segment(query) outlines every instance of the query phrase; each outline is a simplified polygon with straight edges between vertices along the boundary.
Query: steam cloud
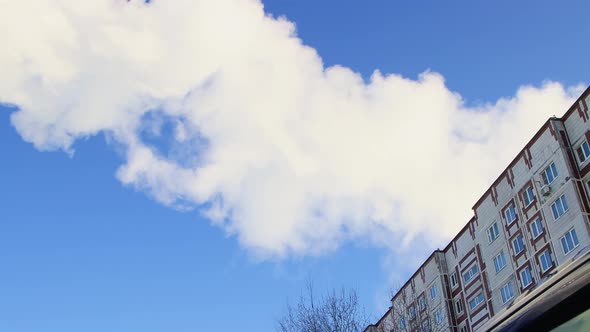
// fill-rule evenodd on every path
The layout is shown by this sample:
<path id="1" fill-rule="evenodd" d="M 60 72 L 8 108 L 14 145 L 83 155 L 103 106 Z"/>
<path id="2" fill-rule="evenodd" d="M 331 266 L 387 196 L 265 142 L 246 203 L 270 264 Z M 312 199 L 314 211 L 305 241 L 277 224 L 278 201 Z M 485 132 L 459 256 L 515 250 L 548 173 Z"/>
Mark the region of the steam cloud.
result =
<path id="1" fill-rule="evenodd" d="M 368 241 L 375 245 L 394 247 L 406 244 L 418 233 L 439 242 L 453 235 L 470 217 L 472 204 L 549 116 L 562 114 L 578 95 L 583 86 L 566 87 L 553 82 L 519 88 L 514 96 L 476 107 L 467 107 L 459 94 L 446 88 L 442 75 L 427 70 L 415 80 L 376 71 L 366 83 L 359 74 L 343 66 L 325 67 L 318 53 L 298 40 L 293 22 L 267 16 L 258 0 L 225 0 L 132 1 L 0 0 L 0 39 L 4 45 L 0 57 L 0 102 L 18 107 L 10 119 L 22 138 L 40 150 L 63 150 L 72 154 L 74 141 L 103 132 L 124 150 L 125 161 L 115 174 L 122 183 L 140 189 L 161 203 L 178 208 L 196 208 L 216 225 L 237 238 L 243 246 L 260 257 L 317 254 L 337 248 L 343 241 Z"/>

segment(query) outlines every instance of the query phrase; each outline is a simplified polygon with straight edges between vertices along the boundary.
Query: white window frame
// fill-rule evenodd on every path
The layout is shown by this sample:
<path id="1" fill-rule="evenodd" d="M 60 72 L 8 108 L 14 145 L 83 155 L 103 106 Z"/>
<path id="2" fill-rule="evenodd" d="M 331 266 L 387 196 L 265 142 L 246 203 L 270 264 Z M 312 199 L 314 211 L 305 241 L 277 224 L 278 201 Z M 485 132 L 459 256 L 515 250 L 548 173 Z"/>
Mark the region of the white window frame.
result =
<path id="1" fill-rule="evenodd" d="M 479 272 L 479 269 L 476 263 L 472 267 L 463 274 L 464 283 L 466 284 L 476 276 Z M 468 278 L 465 276 L 468 275 Z"/>
<path id="2" fill-rule="evenodd" d="M 511 203 L 508 207 L 504 209 L 504 216 L 506 220 L 507 225 L 510 225 L 517 220 L 517 215 L 516 208 L 514 203 Z M 511 215 L 511 219 L 509 219 L 508 211 L 512 211 Z"/>
<path id="3" fill-rule="evenodd" d="M 561 196 L 554 201 L 551 205 L 551 210 L 555 221 L 556 221 L 560 218 L 569 210 L 569 206 L 565 194 L 562 194 Z M 561 211 L 559 211 L 559 208 L 561 208 Z"/>
<path id="4" fill-rule="evenodd" d="M 430 325 L 429 320 L 427 320 L 422 323 L 422 331 L 425 332 L 430 332 L 431 328 L 430 330 Z"/>
<path id="5" fill-rule="evenodd" d="M 544 232 L 544 228 L 542 224 L 542 221 L 540 217 L 539 217 L 534 220 L 536 221 L 531 222 L 530 226 L 531 230 L 531 234 L 533 235 L 533 239 L 535 239 L 542 235 Z M 539 230 L 539 233 L 535 235 L 535 231 L 536 229 Z M 537 225 L 538 225 L 538 227 L 534 226 Z"/>
<path id="6" fill-rule="evenodd" d="M 531 268 L 527 266 L 527 267 L 520 271 L 521 283 L 523 289 L 529 286 L 533 281 Z M 525 279 L 524 275 L 527 275 L 529 280 L 528 279 L 528 283 L 524 284 Z M 529 273 L 524 273 L 524 272 L 528 272 Z"/>
<path id="7" fill-rule="evenodd" d="M 509 282 L 504 285 L 501 289 L 501 295 L 503 303 L 504 304 L 505 304 L 515 297 L 514 296 L 514 291 L 511 280 Z"/>
<path id="8" fill-rule="evenodd" d="M 580 245 L 579 240 L 577 236 L 577 232 L 576 232 L 574 227 L 567 232 L 560 238 L 560 242 L 564 253 L 564 255 L 568 255 L 570 253 L 576 248 Z M 571 244 L 567 242 L 566 236 L 567 238 L 569 234 L 572 241 L 573 247 L 569 249 L 569 244 Z M 568 247 L 566 251 L 566 247 L 564 244 L 564 239 L 566 240 L 565 244 L 566 243 Z"/>
<path id="9" fill-rule="evenodd" d="M 587 141 L 588 140 L 584 140 L 575 150 L 576 152 L 576 156 L 579 162 L 579 164 L 582 164 L 587 161 L 590 157 L 590 146 Z M 580 155 L 580 151 L 582 151 L 582 155 Z M 583 148 L 585 144 L 586 148 Z"/>
<path id="10" fill-rule="evenodd" d="M 463 313 L 463 306 L 460 298 L 459 300 L 455 301 L 455 311 L 457 314 L 458 315 L 462 313 Z"/>
<path id="11" fill-rule="evenodd" d="M 409 309 L 409 314 L 410 320 L 414 320 L 416 317 L 417 316 L 415 307 L 413 304 Z"/>
<path id="12" fill-rule="evenodd" d="M 507 261 L 503 250 L 501 250 L 493 259 L 494 264 L 496 273 L 498 273 L 504 269 L 507 265 Z M 500 264 L 500 263 L 502 263 L 501 267 Z"/>
<path id="13" fill-rule="evenodd" d="M 441 308 L 439 308 L 435 313 L 435 322 L 438 326 L 439 325 L 442 323 L 444 317 Z"/>
<path id="14" fill-rule="evenodd" d="M 455 272 L 451 273 L 451 277 L 450 275 L 452 289 L 453 289 L 457 288 L 458 284 L 459 284 L 458 279 L 457 273 Z"/>
<path id="15" fill-rule="evenodd" d="M 477 308 L 483 303 L 485 302 L 485 299 L 482 291 L 469 301 L 470 310 L 472 311 Z M 475 303 L 475 305 L 472 305 L 472 303 Z"/>
<path id="16" fill-rule="evenodd" d="M 556 167 L 554 162 L 553 162 L 543 171 L 542 176 L 543 182 L 545 185 L 549 185 L 555 181 L 558 178 L 559 174 Z M 549 174 L 551 174 L 552 178 L 549 182 Z"/>
<path id="17" fill-rule="evenodd" d="M 497 222 L 495 222 L 488 228 L 487 232 L 489 244 L 495 241 L 499 236 L 500 235 L 499 228 Z"/>
<path id="18" fill-rule="evenodd" d="M 530 205 L 534 202 L 536 198 L 533 191 L 533 187 L 534 186 L 530 185 L 524 190 L 522 197 L 523 197 L 523 202 L 525 203 L 525 207 L 527 207 Z"/>
<path id="19" fill-rule="evenodd" d="M 549 250 L 550 249 L 546 249 L 537 257 L 539 257 L 539 261 L 541 269 L 541 270 L 543 273 L 547 271 L 552 268 L 554 263 L 552 257 L 551 259 L 551 254 Z M 548 265 L 545 269 L 543 262 L 544 262 L 543 257 L 547 257 L 549 260 L 550 265 Z"/>
<path id="20" fill-rule="evenodd" d="M 518 234 L 512 241 L 512 246 L 514 253 L 515 256 L 519 254 L 523 251 L 524 251 L 524 242 L 522 234 Z M 516 249 L 517 249 L 515 245 L 518 241 L 516 240 L 520 239 L 520 250 L 517 251 Z"/>
<path id="21" fill-rule="evenodd" d="M 430 295 L 431 299 L 435 299 L 437 297 L 438 293 L 438 288 L 436 284 L 434 284 L 434 285 L 430 287 Z"/>

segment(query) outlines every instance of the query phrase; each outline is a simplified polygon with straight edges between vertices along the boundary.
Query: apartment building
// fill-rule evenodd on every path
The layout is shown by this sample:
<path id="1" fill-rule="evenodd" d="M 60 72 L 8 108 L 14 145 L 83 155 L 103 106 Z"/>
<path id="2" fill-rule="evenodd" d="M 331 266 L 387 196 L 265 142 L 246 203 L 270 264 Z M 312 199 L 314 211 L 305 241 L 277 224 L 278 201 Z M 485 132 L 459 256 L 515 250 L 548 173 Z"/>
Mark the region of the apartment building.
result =
<path id="1" fill-rule="evenodd" d="M 461 332 L 476 331 L 492 317 L 507 307 L 521 294 L 544 282 L 555 268 L 572 257 L 583 247 L 590 244 L 589 201 L 590 183 L 590 86 L 561 118 L 551 117 L 545 123 L 475 204 L 473 208 L 474 215 L 445 248 L 434 251 L 392 298 L 390 308 L 378 322 L 367 327 L 365 332 L 398 331 L 454 331 Z"/>

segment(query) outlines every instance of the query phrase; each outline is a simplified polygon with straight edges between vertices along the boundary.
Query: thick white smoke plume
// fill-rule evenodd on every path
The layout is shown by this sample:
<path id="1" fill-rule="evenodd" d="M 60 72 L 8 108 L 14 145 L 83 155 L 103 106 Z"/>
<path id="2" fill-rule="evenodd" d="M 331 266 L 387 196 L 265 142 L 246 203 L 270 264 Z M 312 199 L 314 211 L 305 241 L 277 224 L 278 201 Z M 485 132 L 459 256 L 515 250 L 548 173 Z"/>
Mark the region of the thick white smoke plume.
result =
<path id="1" fill-rule="evenodd" d="M 11 119 L 22 138 L 41 150 L 63 150 L 71 153 L 74 141 L 103 132 L 125 149 L 125 161 L 116 174 L 122 183 L 143 190 L 163 204 L 181 208 L 195 207 L 252 252 L 265 257 L 319 253 L 336 248 L 343 241 L 361 240 L 392 247 L 403 244 L 419 233 L 439 241 L 452 235 L 471 217 L 471 206 L 523 145 L 550 115 L 563 113 L 582 89 L 548 82 L 538 87 L 523 86 L 511 97 L 474 108 L 466 107 L 459 94 L 448 90 L 441 75 L 427 70 L 416 80 L 376 71 L 367 83 L 359 74 L 344 66 L 324 67 L 319 55 L 297 38 L 293 23 L 267 16 L 258 0 L 186 0 L 141 2 L 113 0 L 0 0 L 0 74 L 0 102 L 18 106 Z"/>

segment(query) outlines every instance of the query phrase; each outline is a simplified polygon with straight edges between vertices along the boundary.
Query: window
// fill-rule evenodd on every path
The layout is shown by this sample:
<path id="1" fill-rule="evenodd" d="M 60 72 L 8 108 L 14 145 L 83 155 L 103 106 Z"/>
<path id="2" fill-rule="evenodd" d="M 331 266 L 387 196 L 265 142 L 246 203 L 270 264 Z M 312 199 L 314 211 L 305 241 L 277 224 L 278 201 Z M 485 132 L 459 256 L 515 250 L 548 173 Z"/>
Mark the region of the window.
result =
<path id="1" fill-rule="evenodd" d="M 411 306 L 409 310 L 410 319 L 414 319 L 416 317 L 416 313 L 415 308 L 414 306 Z"/>
<path id="2" fill-rule="evenodd" d="M 442 323 L 443 319 L 443 314 L 441 309 L 438 309 L 435 313 L 435 321 L 437 325 L 440 325 Z"/>
<path id="3" fill-rule="evenodd" d="M 529 267 L 527 267 L 520 272 L 521 280 L 522 287 L 525 288 L 532 283 L 532 278 L 531 271 Z"/>
<path id="4" fill-rule="evenodd" d="M 496 239 L 498 238 L 499 234 L 499 229 L 497 223 L 494 223 L 488 230 L 488 239 L 489 243 L 491 243 Z"/>
<path id="5" fill-rule="evenodd" d="M 539 258 L 541 265 L 542 272 L 545 272 L 553 266 L 553 261 L 552 263 L 551 255 L 548 249 L 547 248 L 539 257 Z"/>
<path id="6" fill-rule="evenodd" d="M 423 321 L 422 328 L 423 332 L 430 332 L 430 325 L 428 320 L 427 319 L 424 323 Z"/>
<path id="7" fill-rule="evenodd" d="M 482 303 L 483 303 L 484 299 L 483 293 L 481 292 L 477 295 L 473 298 L 473 299 L 469 301 L 470 309 L 472 310 L 474 309 Z"/>
<path id="8" fill-rule="evenodd" d="M 438 293 L 438 289 L 436 284 L 434 285 L 430 288 L 430 293 L 431 299 L 435 299 Z"/>
<path id="9" fill-rule="evenodd" d="M 478 269 L 477 265 L 474 265 L 474 266 L 463 274 L 464 280 L 466 284 L 469 280 L 470 280 L 478 273 Z"/>
<path id="10" fill-rule="evenodd" d="M 558 219 L 568 210 L 568 206 L 565 195 L 563 195 L 557 199 L 551 206 L 551 207 L 553 214 L 554 220 Z"/>
<path id="11" fill-rule="evenodd" d="M 575 229 L 572 229 L 564 235 L 561 239 L 561 244 L 565 255 L 566 255 L 579 245 L 579 243 Z"/>
<path id="12" fill-rule="evenodd" d="M 523 239 L 522 235 L 519 234 L 512 242 L 513 250 L 515 255 L 517 255 L 523 251 L 524 249 Z"/>
<path id="13" fill-rule="evenodd" d="M 455 306 L 456 312 L 457 314 L 461 314 L 463 312 L 463 308 L 461 300 L 459 300 L 455 302 Z"/>
<path id="14" fill-rule="evenodd" d="M 506 285 L 501 288 L 501 293 L 503 304 L 507 303 L 508 301 L 514 297 L 514 294 L 512 286 L 512 282 L 508 282 Z"/>
<path id="15" fill-rule="evenodd" d="M 406 330 L 406 322 L 405 317 L 401 317 L 399 321 L 399 325 L 400 329 L 404 330 L 405 328 Z"/>
<path id="16" fill-rule="evenodd" d="M 451 282 L 452 288 L 456 288 L 458 284 L 458 282 L 457 273 L 455 272 L 451 274 Z"/>
<path id="17" fill-rule="evenodd" d="M 463 326 L 460 328 L 460 332 L 467 332 L 467 326 Z"/>
<path id="18" fill-rule="evenodd" d="M 533 188 L 532 186 L 528 186 L 530 187 L 526 188 L 522 195 L 523 201 L 525 205 L 525 207 L 529 206 L 535 199 L 535 197 L 533 192 Z"/>
<path id="19" fill-rule="evenodd" d="M 425 300 L 424 296 L 423 296 L 419 298 L 419 305 L 420 311 L 421 311 L 425 310 L 426 306 Z"/>
<path id="20" fill-rule="evenodd" d="M 544 184 L 547 185 L 551 184 L 558 176 L 558 173 L 556 167 L 554 163 L 551 163 L 544 171 L 542 174 Z"/>
<path id="21" fill-rule="evenodd" d="M 507 263 L 506 262 L 505 256 L 503 251 L 502 251 L 495 257 L 493 258 L 496 272 L 498 272 L 500 271 L 505 267 Z"/>
<path id="22" fill-rule="evenodd" d="M 582 163 L 588 159 L 589 156 L 590 158 L 590 146 L 589 146 L 587 141 L 584 141 L 576 150 L 578 158 L 580 163 Z"/>
<path id="23" fill-rule="evenodd" d="M 504 210 L 504 214 L 506 221 L 508 225 L 515 221 L 516 219 L 516 214 L 514 206 L 514 204 L 510 204 L 510 206 Z"/>
<path id="24" fill-rule="evenodd" d="M 532 222 L 530 226 L 533 237 L 533 239 L 536 239 L 539 235 L 543 233 L 543 228 L 542 223 L 540 218 L 538 218 L 533 222 Z"/>

